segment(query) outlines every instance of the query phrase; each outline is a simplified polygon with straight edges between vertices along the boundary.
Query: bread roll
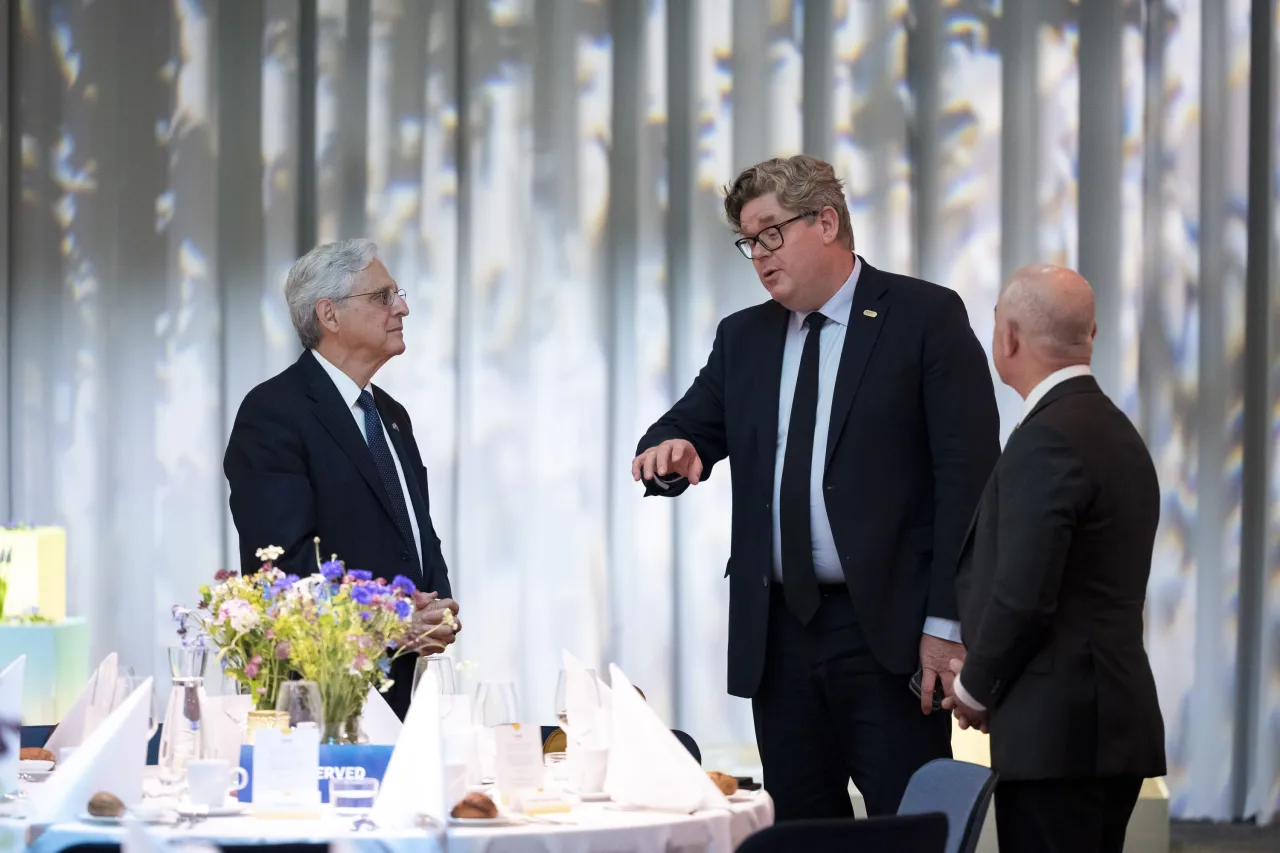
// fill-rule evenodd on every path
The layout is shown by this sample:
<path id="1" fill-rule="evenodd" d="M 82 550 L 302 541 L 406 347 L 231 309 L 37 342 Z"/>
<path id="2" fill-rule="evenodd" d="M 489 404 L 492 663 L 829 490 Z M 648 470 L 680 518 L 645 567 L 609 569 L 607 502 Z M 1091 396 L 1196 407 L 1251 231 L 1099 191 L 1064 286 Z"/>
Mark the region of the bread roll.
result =
<path id="1" fill-rule="evenodd" d="M 47 761 L 52 762 L 56 761 L 54 754 L 49 750 L 41 748 L 29 748 L 20 749 L 20 760 L 30 760 Z"/>
<path id="2" fill-rule="evenodd" d="M 737 778 L 717 771 L 708 771 L 708 775 L 721 791 L 727 796 L 731 795 L 737 792 L 738 788 Z"/>
<path id="3" fill-rule="evenodd" d="M 494 818 L 498 816 L 498 808 L 489 797 L 482 793 L 473 792 L 468 794 L 454 806 L 451 812 L 451 817 L 472 819 L 479 818 Z"/>
<path id="4" fill-rule="evenodd" d="M 92 796 L 88 804 L 87 809 L 90 815 L 102 817 L 118 817 L 124 814 L 125 807 L 122 801 L 114 795 L 108 792 L 98 792 Z"/>

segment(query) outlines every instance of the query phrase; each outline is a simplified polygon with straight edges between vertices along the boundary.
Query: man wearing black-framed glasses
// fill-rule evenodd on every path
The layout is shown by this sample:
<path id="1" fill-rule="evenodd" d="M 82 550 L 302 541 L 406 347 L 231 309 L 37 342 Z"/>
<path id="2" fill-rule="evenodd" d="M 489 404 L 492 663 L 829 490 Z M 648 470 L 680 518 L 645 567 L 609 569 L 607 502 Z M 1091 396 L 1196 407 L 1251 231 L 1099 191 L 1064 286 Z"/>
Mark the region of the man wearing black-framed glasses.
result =
<path id="1" fill-rule="evenodd" d="M 963 658 L 955 588 L 956 563 L 967 526 L 999 451 L 997 409 L 986 356 L 969 325 L 964 304 L 953 291 L 916 279 L 877 270 L 857 255 L 844 191 L 831 166 L 810 156 L 763 162 L 744 171 L 728 189 L 724 210 L 739 236 L 736 243 L 772 299 L 721 321 L 708 361 L 685 395 L 641 438 L 631 471 L 651 495 L 675 496 L 706 478 L 720 459 L 732 459 L 733 517 L 729 577 L 728 691 L 751 699 L 766 788 L 774 798 L 777 820 L 853 816 L 846 786 L 852 777 L 871 815 L 895 813 L 910 775 L 931 759 L 950 756 L 951 715 L 937 706 L 952 691 L 951 658 Z"/>
<path id="2" fill-rule="evenodd" d="M 258 569 L 257 550 L 273 544 L 285 549 L 275 566 L 304 578 L 318 571 L 314 541 L 318 536 L 324 560 L 335 553 L 349 569 L 364 570 L 390 582 L 403 575 L 417 588 L 411 647 L 422 655 L 444 650 L 460 629 L 441 546 L 430 517 L 427 475 L 407 410 L 371 380 L 384 363 L 405 351 L 403 324 L 410 312 L 404 294 L 381 261 L 372 241 L 356 239 L 318 246 L 294 264 L 286 280 L 285 297 L 303 352 L 294 365 L 250 391 L 237 412 L 223 463 L 231 491 L 230 506 L 239 537 L 241 567 L 246 574 Z M 415 666 L 413 655 L 393 661 L 387 701 L 402 718 L 408 710 Z"/>

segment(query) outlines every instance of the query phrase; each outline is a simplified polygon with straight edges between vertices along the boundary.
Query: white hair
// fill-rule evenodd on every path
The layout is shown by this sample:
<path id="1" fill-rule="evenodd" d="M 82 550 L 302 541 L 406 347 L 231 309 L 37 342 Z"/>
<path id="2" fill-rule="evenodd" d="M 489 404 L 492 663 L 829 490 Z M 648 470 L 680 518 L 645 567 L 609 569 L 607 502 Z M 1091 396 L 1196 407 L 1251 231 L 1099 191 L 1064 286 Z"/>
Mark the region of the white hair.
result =
<path id="1" fill-rule="evenodd" d="M 321 341 L 321 329 L 316 312 L 317 303 L 323 299 L 336 300 L 349 295 L 355 279 L 376 257 L 377 245 L 369 239 L 360 238 L 318 245 L 295 262 L 288 273 L 285 285 L 285 295 L 292 321 L 302 346 L 307 349 L 314 349 Z"/>

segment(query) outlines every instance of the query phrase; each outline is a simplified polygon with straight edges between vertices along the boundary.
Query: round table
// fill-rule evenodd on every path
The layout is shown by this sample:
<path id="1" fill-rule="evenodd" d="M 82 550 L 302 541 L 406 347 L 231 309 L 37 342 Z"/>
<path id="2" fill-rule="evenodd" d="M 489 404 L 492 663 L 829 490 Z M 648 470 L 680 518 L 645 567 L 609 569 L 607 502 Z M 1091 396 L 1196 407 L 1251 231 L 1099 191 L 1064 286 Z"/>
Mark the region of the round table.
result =
<path id="1" fill-rule="evenodd" d="M 209 818 L 190 826 L 149 825 L 146 829 L 160 841 L 208 842 L 219 845 L 240 845 L 342 842 L 347 849 L 383 853 L 433 853 L 446 850 L 450 853 L 606 853 L 667 853 L 671 851 L 730 853 L 750 834 L 773 823 L 773 803 L 766 792 L 736 795 L 728 810 L 707 810 L 688 815 L 624 809 L 609 803 L 582 803 L 568 813 L 517 819 L 517 823 L 496 827 L 448 826 L 446 841 L 423 830 L 354 829 L 352 819 L 333 816 L 311 821 L 262 820 L 247 816 Z M 77 844 L 121 842 L 127 830 L 118 826 L 72 822 L 50 825 L 30 848 L 35 853 L 57 853 Z M 20 821 L 0 821 L 0 848 L 17 849 L 4 844 L 4 836 L 21 838 L 26 828 Z"/>

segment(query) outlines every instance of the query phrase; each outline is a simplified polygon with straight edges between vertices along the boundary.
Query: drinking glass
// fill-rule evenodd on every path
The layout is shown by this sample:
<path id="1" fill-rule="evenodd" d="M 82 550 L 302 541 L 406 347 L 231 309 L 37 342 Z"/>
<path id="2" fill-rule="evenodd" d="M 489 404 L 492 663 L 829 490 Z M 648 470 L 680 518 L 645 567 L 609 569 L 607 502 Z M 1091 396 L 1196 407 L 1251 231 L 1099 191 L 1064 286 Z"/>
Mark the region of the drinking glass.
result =
<path id="1" fill-rule="evenodd" d="M 476 714 L 478 723 L 485 727 L 492 727 L 520 722 L 515 687 L 513 681 L 482 681 L 477 693 Z"/>
<path id="2" fill-rule="evenodd" d="M 413 680 L 413 696 L 417 695 L 420 682 L 425 678 L 440 695 L 451 695 L 456 693 L 456 682 L 453 662 L 449 657 L 441 655 L 421 656 L 416 660 Z"/>
<path id="3" fill-rule="evenodd" d="M 325 720 L 323 704 L 318 685 L 315 681 L 299 680 L 280 683 L 275 710 L 289 714 L 289 728 L 295 728 L 301 723 L 313 723 L 322 731 L 325 726 Z"/>
<path id="4" fill-rule="evenodd" d="M 329 783 L 329 802 L 336 814 L 351 816 L 367 813 L 374 807 L 380 783 L 374 778 L 332 778 Z"/>
<path id="5" fill-rule="evenodd" d="M 137 675 L 132 668 L 127 666 L 121 668 L 117 677 L 117 688 L 112 707 L 118 707 L 126 699 L 147 682 L 147 677 Z M 148 743 L 154 737 L 159 729 L 159 718 L 157 712 L 157 704 L 153 680 L 149 695 L 142 700 L 147 703 L 148 717 L 148 732 L 147 737 Z"/>
<path id="6" fill-rule="evenodd" d="M 555 698 L 555 712 L 561 728 L 568 736 L 570 732 L 569 708 L 570 704 L 569 699 L 571 693 L 575 693 L 575 698 L 583 708 L 599 708 L 600 698 L 595 670 L 589 669 L 576 671 L 561 669 L 559 675 Z M 582 721 L 571 721 L 576 725 Z"/>

